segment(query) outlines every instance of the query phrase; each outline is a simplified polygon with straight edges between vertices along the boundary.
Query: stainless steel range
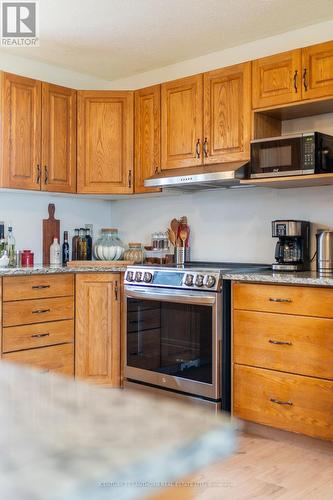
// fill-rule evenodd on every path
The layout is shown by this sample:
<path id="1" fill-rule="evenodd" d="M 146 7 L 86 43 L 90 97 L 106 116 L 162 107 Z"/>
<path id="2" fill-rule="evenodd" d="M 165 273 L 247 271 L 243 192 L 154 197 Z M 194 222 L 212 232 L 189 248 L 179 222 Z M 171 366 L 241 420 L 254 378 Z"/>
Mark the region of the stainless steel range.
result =
<path id="1" fill-rule="evenodd" d="M 184 268 L 135 266 L 127 268 L 124 284 L 127 324 L 126 339 L 125 386 L 157 391 L 169 391 L 169 395 L 194 399 L 215 408 L 230 409 L 230 282 L 223 281 L 223 272 L 234 270 L 240 271 L 258 268 L 258 266 L 227 264 L 192 263 Z"/>

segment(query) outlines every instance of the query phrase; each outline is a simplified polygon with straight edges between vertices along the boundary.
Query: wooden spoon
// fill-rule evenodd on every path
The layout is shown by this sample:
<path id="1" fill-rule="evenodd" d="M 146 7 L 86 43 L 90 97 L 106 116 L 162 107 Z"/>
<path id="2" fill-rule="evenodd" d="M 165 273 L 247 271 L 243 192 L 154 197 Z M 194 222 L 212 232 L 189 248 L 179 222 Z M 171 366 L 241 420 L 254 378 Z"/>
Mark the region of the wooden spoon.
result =
<path id="1" fill-rule="evenodd" d="M 174 234 L 174 238 L 175 242 L 176 243 L 178 236 L 179 221 L 178 220 L 174 218 L 173 220 L 172 218 L 170 225 L 171 229 Z"/>
<path id="2" fill-rule="evenodd" d="M 182 229 L 179 234 L 179 236 L 182 242 L 182 246 L 185 247 L 185 245 L 188 235 L 188 233 L 186 229 Z"/>
<path id="3" fill-rule="evenodd" d="M 174 233 L 169 227 L 167 230 L 169 240 L 174 247 L 176 244 L 176 238 Z"/>

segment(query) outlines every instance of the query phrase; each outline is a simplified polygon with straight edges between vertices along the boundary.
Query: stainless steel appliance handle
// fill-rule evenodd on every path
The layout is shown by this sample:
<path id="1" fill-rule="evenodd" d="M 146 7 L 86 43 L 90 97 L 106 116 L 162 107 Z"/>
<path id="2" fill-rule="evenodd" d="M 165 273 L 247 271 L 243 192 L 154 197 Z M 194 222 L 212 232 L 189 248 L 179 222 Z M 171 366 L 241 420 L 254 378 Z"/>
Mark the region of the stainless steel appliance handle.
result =
<path id="1" fill-rule="evenodd" d="M 146 287 L 139 287 L 125 286 L 125 296 L 129 298 L 139 299 L 156 300 L 166 301 L 178 303 L 182 303 L 202 305 L 211 305 L 215 304 L 217 294 L 205 292 L 199 292 L 179 290 L 172 289 L 172 291 L 163 289 L 154 289 Z"/>

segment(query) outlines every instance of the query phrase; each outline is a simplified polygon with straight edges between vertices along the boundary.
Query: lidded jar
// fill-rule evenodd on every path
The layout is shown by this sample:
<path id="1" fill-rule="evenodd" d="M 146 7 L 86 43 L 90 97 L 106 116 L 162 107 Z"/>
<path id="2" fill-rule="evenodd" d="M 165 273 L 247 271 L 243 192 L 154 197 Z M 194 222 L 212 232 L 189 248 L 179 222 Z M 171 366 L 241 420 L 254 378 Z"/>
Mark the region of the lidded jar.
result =
<path id="1" fill-rule="evenodd" d="M 125 247 L 121 240 L 119 239 L 118 232 L 118 228 L 101 228 L 101 237 L 96 240 L 94 247 L 94 257 L 98 260 L 120 260 L 123 255 Z"/>
<path id="2" fill-rule="evenodd" d="M 129 249 L 125 251 L 123 259 L 127 261 L 132 261 L 137 264 L 142 264 L 144 260 L 144 251 L 143 247 L 141 243 L 129 243 Z"/>

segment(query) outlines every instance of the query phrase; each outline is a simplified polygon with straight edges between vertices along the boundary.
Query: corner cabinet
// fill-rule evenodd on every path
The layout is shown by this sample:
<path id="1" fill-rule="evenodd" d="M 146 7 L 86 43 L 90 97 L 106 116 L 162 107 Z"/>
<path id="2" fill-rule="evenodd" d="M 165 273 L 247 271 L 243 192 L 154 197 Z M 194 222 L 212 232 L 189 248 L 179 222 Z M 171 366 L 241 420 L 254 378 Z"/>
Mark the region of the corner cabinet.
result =
<path id="1" fill-rule="evenodd" d="M 77 193 L 105 194 L 127 194 L 133 192 L 133 92 L 129 91 L 78 91 L 78 110 L 77 133 L 78 146 L 77 155 Z"/>
<path id="2" fill-rule="evenodd" d="M 251 63 L 247 62 L 218 70 L 204 73 L 204 126 L 203 149 L 203 163 L 208 164 L 230 161 L 247 160 L 250 154 L 251 124 Z"/>
<path id="3" fill-rule="evenodd" d="M 75 351 L 75 377 L 89 382 L 112 387 L 120 387 L 121 369 L 120 349 L 121 345 L 120 336 L 120 275 L 112 273 L 76 274 L 76 328 Z"/>
<path id="4" fill-rule="evenodd" d="M 41 147 L 41 81 L 6 73 L 1 73 L 1 137 L 2 141 L 1 164 L 1 187 L 34 190 L 40 190 Z"/>
<path id="5" fill-rule="evenodd" d="M 144 187 L 144 179 L 149 178 L 160 170 L 160 141 L 161 115 L 160 111 L 161 103 L 161 97 L 160 84 L 135 91 L 135 187 L 135 193 L 156 192 L 160 191 L 160 189 Z"/>
<path id="6" fill-rule="evenodd" d="M 62 192 L 76 192 L 76 91 L 74 90 L 7 73 L 1 73 L 1 120 L 2 126 L 1 135 L 2 141 L 1 168 L 1 186 L 10 188 Z"/>
<path id="7" fill-rule="evenodd" d="M 161 142 L 162 157 L 161 158 L 161 166 L 162 170 L 200 165 L 202 164 L 200 149 L 201 151 L 203 104 L 202 100 L 203 92 L 203 76 L 201 74 L 190 77 L 184 78 L 178 80 L 165 83 L 161 85 L 161 105 L 162 109 Z"/>

